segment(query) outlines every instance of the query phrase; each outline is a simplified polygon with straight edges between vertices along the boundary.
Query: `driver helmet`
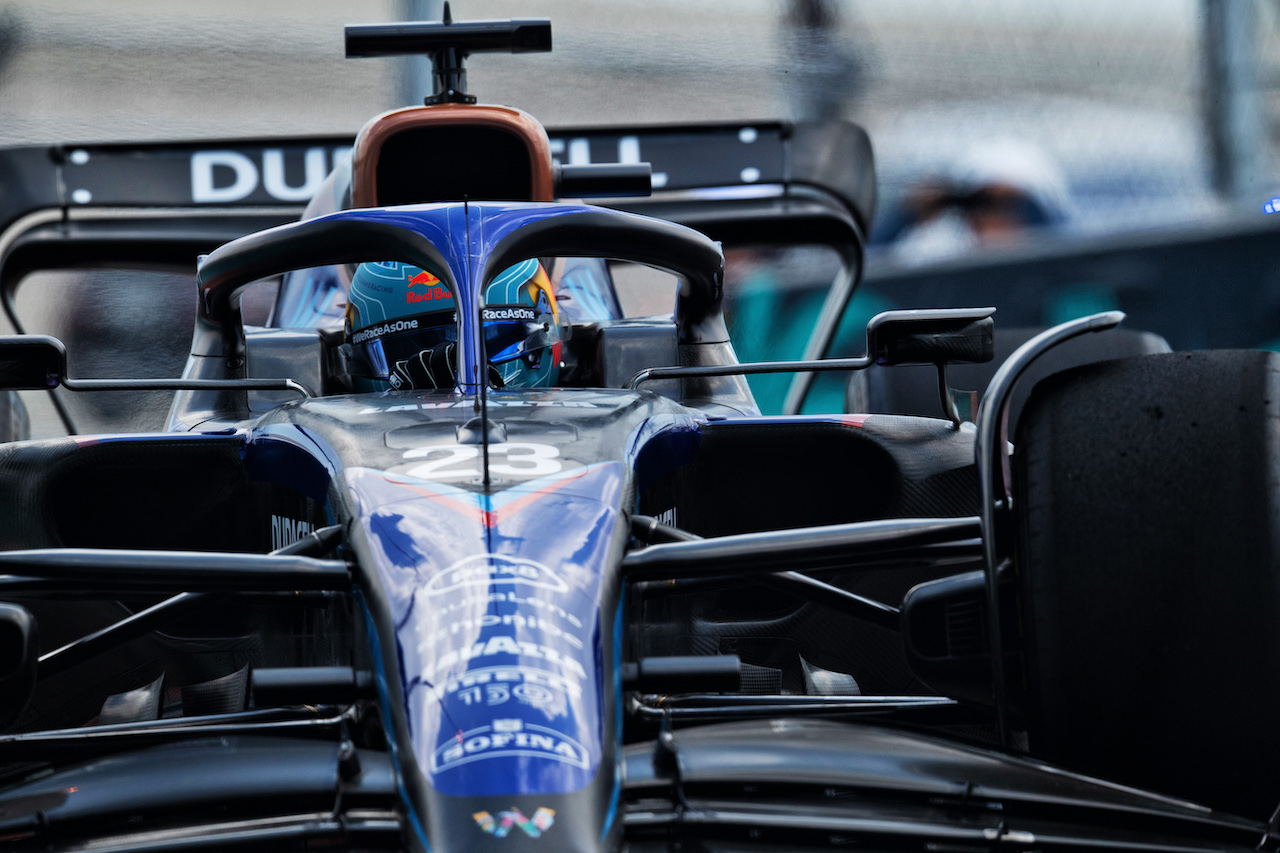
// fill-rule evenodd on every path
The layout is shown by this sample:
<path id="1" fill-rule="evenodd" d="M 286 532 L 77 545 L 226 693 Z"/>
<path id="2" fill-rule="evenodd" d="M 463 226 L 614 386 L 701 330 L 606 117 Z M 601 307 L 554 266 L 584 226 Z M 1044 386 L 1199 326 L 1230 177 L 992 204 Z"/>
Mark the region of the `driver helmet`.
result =
<path id="1" fill-rule="evenodd" d="M 345 336 L 352 349 L 352 372 L 357 390 L 449 390 L 455 386 L 457 331 L 456 304 L 447 286 L 427 270 L 398 262 L 361 263 L 353 275 L 345 318 Z M 551 387 L 558 382 L 562 343 L 560 314 L 548 276 L 538 259 L 529 259 L 505 269 L 486 287 L 482 320 L 491 384 L 497 387 L 520 388 Z"/>

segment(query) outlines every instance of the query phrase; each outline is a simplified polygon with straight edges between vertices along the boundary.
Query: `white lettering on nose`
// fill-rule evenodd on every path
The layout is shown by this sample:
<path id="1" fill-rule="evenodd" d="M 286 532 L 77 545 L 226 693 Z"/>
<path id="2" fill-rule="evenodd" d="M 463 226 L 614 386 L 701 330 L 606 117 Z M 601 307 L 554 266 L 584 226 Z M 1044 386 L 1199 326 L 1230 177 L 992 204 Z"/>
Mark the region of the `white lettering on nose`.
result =
<path id="1" fill-rule="evenodd" d="M 271 526 L 272 546 L 273 550 L 293 544 L 313 532 L 313 527 L 310 523 L 272 514 L 271 519 Z"/>
<path id="2" fill-rule="evenodd" d="M 304 159 L 305 168 L 304 183 L 297 187 L 290 187 L 285 180 L 284 154 L 281 149 L 268 149 L 263 152 L 263 185 L 268 194 L 277 199 L 290 202 L 309 201 L 318 190 L 325 177 L 325 157 L 323 148 L 315 147 L 307 150 Z"/>
<path id="3" fill-rule="evenodd" d="M 193 153 L 191 161 L 192 196 L 194 203 L 224 203 L 237 201 L 249 196 L 258 185 L 258 171 L 253 161 L 243 154 L 233 151 L 209 151 Z M 234 178 L 231 184 L 220 187 L 215 185 L 215 167 L 222 167 L 232 170 Z"/>

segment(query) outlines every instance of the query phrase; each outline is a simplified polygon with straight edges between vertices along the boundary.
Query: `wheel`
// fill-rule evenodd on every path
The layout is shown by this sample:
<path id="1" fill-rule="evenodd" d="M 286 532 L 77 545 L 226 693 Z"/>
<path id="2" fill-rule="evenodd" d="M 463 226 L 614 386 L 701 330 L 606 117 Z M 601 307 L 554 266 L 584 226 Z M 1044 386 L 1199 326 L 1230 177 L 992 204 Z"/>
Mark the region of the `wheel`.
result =
<path id="1" fill-rule="evenodd" d="M 1027 404 L 1015 442 L 1015 505 L 1019 526 L 1016 558 L 1025 636 L 1029 742 L 1032 752 L 1083 771 L 1202 802 L 1229 811 L 1265 820 L 1280 802 L 1280 677 L 1280 502 L 1277 495 L 1280 437 L 1280 355 L 1250 351 L 1217 351 L 1144 356 L 1075 368 L 1040 383 Z"/>

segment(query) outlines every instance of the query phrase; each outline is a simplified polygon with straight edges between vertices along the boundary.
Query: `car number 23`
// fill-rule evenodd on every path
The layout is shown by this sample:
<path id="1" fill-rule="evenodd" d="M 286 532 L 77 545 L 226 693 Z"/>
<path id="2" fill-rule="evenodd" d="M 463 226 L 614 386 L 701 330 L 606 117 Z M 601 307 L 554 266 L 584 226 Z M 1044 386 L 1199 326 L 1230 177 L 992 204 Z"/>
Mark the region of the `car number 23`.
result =
<path id="1" fill-rule="evenodd" d="M 512 442 L 489 445 L 489 469 L 492 474 L 523 478 L 548 476 L 560 472 L 564 466 L 557 447 L 545 444 Z M 403 455 L 406 460 L 422 459 L 427 460 L 405 472 L 408 476 L 436 481 L 476 477 L 482 474 L 481 447 L 472 444 L 408 449 Z"/>

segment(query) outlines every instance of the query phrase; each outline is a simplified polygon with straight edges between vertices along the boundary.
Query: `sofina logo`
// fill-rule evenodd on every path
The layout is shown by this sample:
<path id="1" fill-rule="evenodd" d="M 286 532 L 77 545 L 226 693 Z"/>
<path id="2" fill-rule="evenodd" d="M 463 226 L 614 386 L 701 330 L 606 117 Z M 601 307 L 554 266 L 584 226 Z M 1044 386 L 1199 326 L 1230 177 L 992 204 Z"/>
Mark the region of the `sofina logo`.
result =
<path id="1" fill-rule="evenodd" d="M 581 744 L 563 733 L 549 727 L 525 722 L 518 718 L 492 720 L 492 725 L 482 726 L 463 732 L 443 743 L 432 754 L 430 767 L 432 774 L 440 774 L 477 761 L 493 759 L 528 758 L 542 759 L 587 769 L 589 765 L 589 754 Z"/>
<path id="2" fill-rule="evenodd" d="M 498 838 L 505 838 L 513 827 L 517 827 L 533 838 L 538 838 L 553 825 L 555 812 L 549 808 L 537 808 L 532 818 L 528 818 L 517 808 L 513 808 L 499 812 L 496 818 L 486 811 L 474 813 L 473 817 L 481 830 Z"/>

